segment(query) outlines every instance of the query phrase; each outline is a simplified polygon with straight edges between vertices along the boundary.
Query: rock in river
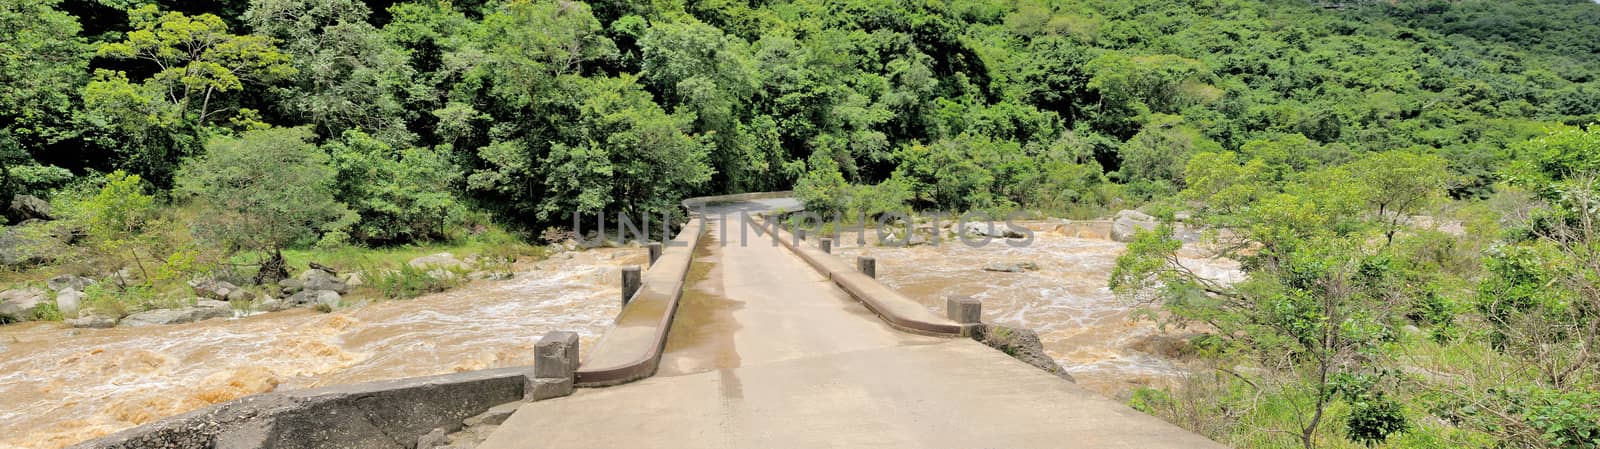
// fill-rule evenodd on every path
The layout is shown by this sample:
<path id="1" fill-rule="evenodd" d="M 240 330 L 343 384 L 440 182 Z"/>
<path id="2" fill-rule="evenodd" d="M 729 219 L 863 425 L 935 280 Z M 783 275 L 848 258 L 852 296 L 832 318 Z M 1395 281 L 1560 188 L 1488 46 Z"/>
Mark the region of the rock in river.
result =
<path id="1" fill-rule="evenodd" d="M 211 300 L 198 300 L 196 306 L 180 308 L 151 310 L 130 315 L 120 321 L 119 326 L 126 327 L 137 327 L 186 323 L 216 318 L 233 317 L 233 310 L 227 302 Z"/>
<path id="2" fill-rule="evenodd" d="M 1030 271 L 1034 271 L 1038 269 L 1037 263 L 1029 262 L 1009 262 L 1005 263 L 992 263 L 984 266 L 982 270 L 993 272 L 1004 272 L 1013 273 Z"/>
<path id="3" fill-rule="evenodd" d="M 1117 213 L 1113 222 L 1111 234 L 1112 240 L 1120 242 L 1130 242 L 1137 231 L 1154 229 L 1158 223 L 1155 218 L 1147 214 L 1134 210 L 1124 210 Z"/>

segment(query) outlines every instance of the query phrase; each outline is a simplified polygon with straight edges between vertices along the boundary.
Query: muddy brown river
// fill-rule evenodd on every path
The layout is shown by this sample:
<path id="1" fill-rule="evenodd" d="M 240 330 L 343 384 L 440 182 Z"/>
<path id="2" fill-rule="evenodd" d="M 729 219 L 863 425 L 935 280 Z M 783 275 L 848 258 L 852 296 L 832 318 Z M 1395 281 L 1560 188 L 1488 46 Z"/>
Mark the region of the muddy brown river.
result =
<path id="1" fill-rule="evenodd" d="M 1025 327 L 1038 332 L 1047 352 L 1075 377 L 1079 384 L 1110 397 L 1123 397 L 1132 387 L 1161 384 L 1184 374 L 1183 368 L 1159 349 L 1180 335 L 1161 333 L 1150 320 L 1134 320 L 1135 305 L 1116 298 L 1107 285 L 1116 257 L 1125 250 L 1124 244 L 1102 238 L 1077 238 L 1057 232 L 1037 232 L 1031 245 L 1014 248 L 997 239 L 977 249 L 959 242 L 944 241 L 940 244 L 909 247 L 857 246 L 853 235 L 842 236 L 843 246 L 834 252 L 854 264 L 856 255 L 876 256 L 878 279 L 943 315 L 946 296 L 965 295 L 982 300 L 985 322 Z M 1240 276 L 1233 261 L 1197 257 L 1183 258 L 1185 265 L 1204 276 L 1226 280 Z M 1037 270 L 1012 273 L 983 271 L 986 264 L 1025 263 L 1037 264 Z"/>
<path id="2" fill-rule="evenodd" d="M 531 364 L 534 344 L 544 332 L 569 329 L 580 334 L 586 347 L 609 327 L 619 308 L 618 266 L 645 262 L 643 249 L 597 249 L 516 266 L 519 274 L 506 281 L 479 281 L 449 291 L 408 300 L 383 301 L 328 313 L 299 310 L 170 326 L 106 329 L 69 329 L 58 323 L 35 323 L 0 327 L 0 449 L 55 449 L 165 417 L 255 393 Z"/>

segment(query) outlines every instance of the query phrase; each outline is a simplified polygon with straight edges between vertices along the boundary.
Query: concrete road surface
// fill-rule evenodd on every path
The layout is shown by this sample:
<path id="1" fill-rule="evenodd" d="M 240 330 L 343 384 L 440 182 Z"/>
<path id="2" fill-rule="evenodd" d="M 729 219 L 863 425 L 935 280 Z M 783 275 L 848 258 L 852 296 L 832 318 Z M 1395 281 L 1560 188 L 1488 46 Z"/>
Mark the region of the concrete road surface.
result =
<path id="1" fill-rule="evenodd" d="M 708 215 L 710 235 L 698 252 L 658 376 L 618 387 L 581 390 L 569 397 L 525 404 L 479 448 L 483 449 L 600 448 L 1222 448 L 1218 444 L 1083 389 L 969 339 L 916 336 L 895 331 L 782 247 L 771 246 L 770 238 L 738 244 L 738 215 L 731 215 L 729 239 L 718 236 L 717 212 L 771 208 L 770 202 L 714 205 Z"/>

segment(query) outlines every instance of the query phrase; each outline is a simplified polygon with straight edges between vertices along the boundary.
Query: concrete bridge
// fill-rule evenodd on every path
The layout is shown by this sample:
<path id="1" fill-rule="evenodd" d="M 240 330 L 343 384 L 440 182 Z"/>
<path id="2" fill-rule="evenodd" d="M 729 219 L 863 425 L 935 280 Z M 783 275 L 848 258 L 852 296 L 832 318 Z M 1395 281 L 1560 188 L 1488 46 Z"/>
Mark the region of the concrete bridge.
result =
<path id="1" fill-rule="evenodd" d="M 739 213 L 799 209 L 794 201 L 780 198 L 709 205 L 693 225 L 711 232 L 687 228 L 681 242 L 698 244 L 692 255 L 695 273 L 679 298 L 671 290 L 643 290 L 625 310 L 616 331 L 603 338 L 578 372 L 579 385 L 617 383 L 622 378 L 586 378 L 584 370 L 598 364 L 614 375 L 620 360 L 645 360 L 637 352 L 661 351 L 647 368 L 654 376 L 619 386 L 580 389 L 566 397 L 524 404 L 479 447 L 484 449 L 661 447 L 750 448 L 880 447 L 889 448 L 1221 448 L 1216 443 L 1098 395 L 959 334 L 971 330 L 891 292 L 805 242 L 790 249 L 792 235 L 780 233 L 786 245 L 774 246 L 769 236 L 727 243 L 718 238 L 738 239 L 738 221 L 728 223 L 729 237 L 718 237 L 723 220 L 739 220 Z M 622 324 L 670 323 L 666 334 Z M 689 263 L 664 257 L 657 265 Z"/>
<path id="2" fill-rule="evenodd" d="M 1064 379 L 969 338 L 987 332 L 974 303 L 953 303 L 951 318 L 938 316 L 821 248 L 822 238 L 800 239 L 775 227 L 737 242 L 745 214 L 801 208 L 784 195 L 756 194 L 693 200 L 684 205 L 700 212 L 663 251 L 654 245 L 649 269 L 623 272 L 627 302 L 614 325 L 580 363 L 577 335 L 553 331 L 537 344 L 534 365 L 361 384 L 259 394 L 154 422 L 76 446 L 72 449 L 408 449 L 444 447 L 467 448 L 488 434 L 478 449 L 579 448 L 769 448 L 862 447 L 903 448 L 1222 448 L 1214 442 L 1085 390 Z M 1073 232 L 1099 232 L 1093 224 Z"/>

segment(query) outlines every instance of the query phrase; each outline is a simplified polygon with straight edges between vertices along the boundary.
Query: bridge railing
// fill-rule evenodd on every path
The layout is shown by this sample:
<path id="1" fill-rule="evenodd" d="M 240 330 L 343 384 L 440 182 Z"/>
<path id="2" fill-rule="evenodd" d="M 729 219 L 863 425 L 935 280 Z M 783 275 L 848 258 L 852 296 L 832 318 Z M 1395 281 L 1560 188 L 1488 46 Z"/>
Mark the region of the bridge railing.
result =
<path id="1" fill-rule="evenodd" d="M 809 240 L 799 240 L 772 217 L 766 217 L 767 222 L 777 225 L 771 226 L 781 244 L 797 255 L 814 269 L 864 305 L 893 328 L 912 333 L 939 336 L 972 336 L 974 332 L 980 332 L 981 323 L 960 323 L 945 317 L 938 316 L 916 301 L 891 288 L 820 248 L 806 245 Z"/>
<path id="2" fill-rule="evenodd" d="M 673 240 L 665 245 L 659 257 L 642 273 L 638 289 L 624 305 L 616 319 L 614 327 L 607 331 L 580 365 L 576 373 L 577 386 L 590 387 L 614 385 L 646 378 L 654 374 L 659 364 L 679 303 L 694 252 L 703 232 L 703 222 L 696 218 L 690 220 Z"/>

